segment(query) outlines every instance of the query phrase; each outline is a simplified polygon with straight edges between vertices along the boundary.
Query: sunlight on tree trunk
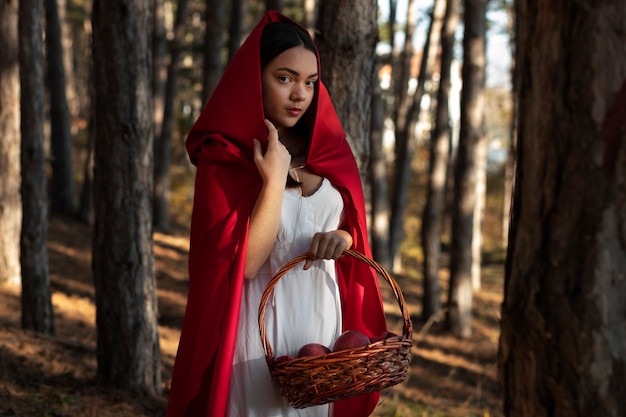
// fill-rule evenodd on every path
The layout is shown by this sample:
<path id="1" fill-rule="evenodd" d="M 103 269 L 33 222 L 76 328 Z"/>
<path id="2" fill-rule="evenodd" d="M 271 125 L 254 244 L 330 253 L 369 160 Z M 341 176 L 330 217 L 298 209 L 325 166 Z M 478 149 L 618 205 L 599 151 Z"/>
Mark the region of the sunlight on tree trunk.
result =
<path id="1" fill-rule="evenodd" d="M 465 2 L 463 50 L 464 51 L 462 77 L 463 83 L 461 102 L 461 126 L 454 178 L 454 197 L 452 217 L 452 233 L 450 265 L 450 279 L 447 324 L 454 334 L 460 337 L 469 337 L 472 332 L 472 305 L 471 283 L 473 223 L 476 205 L 476 186 L 478 177 L 477 154 L 486 138 L 484 131 L 485 44 L 486 26 L 486 0 L 471 0 Z"/>
<path id="2" fill-rule="evenodd" d="M 16 2 L 0 2 L 0 50 L 2 54 L 0 61 L 0 176 L 0 256 L 0 284 L 8 282 L 14 285 L 19 285 L 21 274 L 19 249 L 20 245 L 20 233 L 22 217 L 22 209 L 20 195 L 20 89 L 18 54 L 18 6 Z"/>
<path id="3" fill-rule="evenodd" d="M 423 284 L 424 294 L 423 298 L 422 319 L 427 321 L 433 314 L 438 314 L 441 308 L 440 275 L 441 217 L 444 212 L 446 184 L 450 150 L 450 140 L 451 134 L 449 110 L 449 98 L 451 87 L 451 67 L 453 59 L 455 43 L 455 34 L 458 24 L 459 17 L 458 10 L 458 0 L 447 0 L 444 19 L 441 31 L 441 66 L 439 87 L 437 93 L 437 106 L 435 114 L 435 125 L 432 133 L 430 151 L 428 185 L 427 195 L 422 217 L 421 235 L 424 254 L 423 271 Z"/>

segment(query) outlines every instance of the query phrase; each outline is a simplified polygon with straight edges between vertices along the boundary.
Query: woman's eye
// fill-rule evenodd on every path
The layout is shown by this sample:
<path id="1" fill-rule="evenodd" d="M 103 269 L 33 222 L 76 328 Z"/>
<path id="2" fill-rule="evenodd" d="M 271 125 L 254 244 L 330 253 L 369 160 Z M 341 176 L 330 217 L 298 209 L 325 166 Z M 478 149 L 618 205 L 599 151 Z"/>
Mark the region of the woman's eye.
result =
<path id="1" fill-rule="evenodd" d="M 305 84 L 310 87 L 314 87 L 317 81 L 318 80 L 310 80 Z"/>
<path id="2" fill-rule="evenodd" d="M 278 77 L 281 82 L 288 82 L 290 81 L 290 77 L 288 76 L 280 76 Z"/>

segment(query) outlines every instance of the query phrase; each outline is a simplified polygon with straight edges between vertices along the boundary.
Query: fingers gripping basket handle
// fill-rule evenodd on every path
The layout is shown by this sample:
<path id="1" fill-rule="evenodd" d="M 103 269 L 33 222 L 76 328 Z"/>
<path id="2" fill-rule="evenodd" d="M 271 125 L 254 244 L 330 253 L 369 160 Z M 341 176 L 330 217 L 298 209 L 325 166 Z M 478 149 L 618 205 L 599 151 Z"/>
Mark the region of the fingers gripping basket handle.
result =
<path id="1" fill-rule="evenodd" d="M 305 253 L 293 259 L 283 266 L 268 283 L 260 301 L 258 317 L 261 340 L 266 357 L 270 361 L 274 356 L 266 331 L 265 324 L 265 313 L 267 302 L 274 288 L 280 279 L 291 269 L 298 264 L 307 260 L 309 256 Z M 378 272 L 386 281 L 391 287 L 394 295 L 399 305 L 403 320 L 403 336 L 410 340 L 412 333 L 412 325 L 403 295 L 398 284 L 380 264 L 357 251 L 348 249 L 343 252 L 343 255 L 350 256 L 368 265 Z"/>

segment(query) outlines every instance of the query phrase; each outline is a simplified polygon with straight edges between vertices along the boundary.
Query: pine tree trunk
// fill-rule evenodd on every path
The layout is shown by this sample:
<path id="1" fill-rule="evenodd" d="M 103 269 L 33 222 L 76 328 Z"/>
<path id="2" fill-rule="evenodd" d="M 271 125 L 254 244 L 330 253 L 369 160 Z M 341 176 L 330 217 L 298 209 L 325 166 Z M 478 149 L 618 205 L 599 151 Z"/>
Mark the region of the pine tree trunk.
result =
<path id="1" fill-rule="evenodd" d="M 19 285 L 21 274 L 19 247 L 22 216 L 22 209 L 20 195 L 20 104 L 20 81 L 18 57 L 18 3 L 2 1 L 0 5 L 0 50 L 2 54 L 0 61 L 0 235 L 0 284 L 9 282 L 15 285 Z"/>
<path id="2" fill-rule="evenodd" d="M 159 138 L 161 134 L 164 114 L 165 91 L 165 87 L 167 79 L 167 67 L 166 63 L 167 47 L 167 31 L 165 25 L 165 10 L 164 6 L 165 0 L 154 0 L 153 30 L 152 45 L 152 89 L 153 103 L 154 125 L 154 134 L 155 138 Z"/>
<path id="3" fill-rule="evenodd" d="M 170 53 L 170 63 L 168 67 L 164 106 L 163 121 L 161 135 L 155 138 L 154 151 L 154 184 L 153 207 L 153 220 L 156 229 L 167 234 L 170 228 L 169 219 L 170 169 L 171 165 L 172 139 L 176 116 L 174 111 L 176 98 L 180 62 L 183 50 L 183 38 L 186 32 L 185 20 L 187 15 L 187 0 L 178 0 L 176 15 L 174 26 L 174 36 L 171 42 Z"/>
<path id="4" fill-rule="evenodd" d="M 151 40 L 152 4 L 150 0 L 135 0 L 131 2 L 119 0 L 94 0 L 93 27 L 94 84 L 95 88 L 94 193 L 95 218 L 93 248 L 93 268 L 96 291 L 96 308 L 98 376 L 104 383 L 118 387 L 156 393 L 160 391 L 160 357 L 157 327 L 157 304 L 153 249 L 151 196 L 153 189 L 153 120 L 151 88 Z"/>
<path id="5" fill-rule="evenodd" d="M 456 336 L 467 337 L 471 336 L 472 306 L 472 283 L 471 279 L 473 218 L 476 205 L 476 187 L 478 172 L 477 153 L 485 140 L 484 125 L 485 49 L 486 17 L 486 0 L 469 0 L 465 2 L 464 21 L 465 30 L 463 42 L 464 57 L 462 74 L 463 84 L 461 103 L 461 125 L 456 165 L 454 177 L 454 197 L 452 217 L 452 231 L 449 292 L 447 325 Z"/>
<path id="6" fill-rule="evenodd" d="M 54 334 L 54 320 L 52 306 L 47 251 L 48 212 L 46 166 L 44 143 L 44 63 L 41 18 L 43 11 L 43 0 L 21 0 L 19 7 L 19 24 L 21 105 L 21 167 L 22 177 L 21 192 L 23 211 L 20 247 L 20 256 L 22 275 L 22 325 L 24 329 L 46 334 Z"/>
<path id="7" fill-rule="evenodd" d="M 70 116 L 66 92 L 66 80 L 62 39 L 61 23 L 59 17 L 58 5 L 56 0 L 45 0 L 46 30 L 46 53 L 48 86 L 50 97 L 50 136 L 52 159 L 51 196 L 51 212 L 71 215 L 75 214 L 77 206 L 76 201 L 76 188 L 74 175 L 72 151 L 72 136 L 70 126 Z"/>
<path id="8" fill-rule="evenodd" d="M 246 29 L 246 21 L 248 13 L 249 4 L 249 0 L 231 0 L 231 8 L 229 28 L 228 49 L 228 63 L 239 49 L 243 35 Z"/>
<path id="9" fill-rule="evenodd" d="M 371 236 L 371 243 L 374 259 L 389 270 L 392 264 L 389 252 L 389 206 L 387 165 L 384 150 L 384 106 L 378 73 L 373 75 L 373 88 L 372 92 L 370 141 L 371 155 L 369 166 L 369 176 L 371 208 L 370 222 Z"/>
<path id="10" fill-rule="evenodd" d="M 361 178 L 365 181 L 367 177 L 367 165 L 370 156 L 369 143 L 371 100 L 373 74 L 375 69 L 374 55 L 378 38 L 378 29 L 376 21 L 376 0 L 360 1 L 333 1 L 321 2 L 319 9 L 316 42 L 319 48 L 323 79 L 329 91 L 355 157 L 361 173 Z"/>
<path id="11" fill-rule="evenodd" d="M 441 309 L 440 290 L 440 274 L 441 218 L 444 211 L 445 202 L 446 180 L 448 170 L 449 148 L 451 132 L 449 110 L 449 98 L 451 87 L 451 67 L 453 59 L 455 42 L 455 34 L 459 19 L 458 10 L 458 0 L 447 0 L 441 39 L 441 63 L 440 80 L 436 102 L 435 125 L 431 139 L 427 197 L 423 213 L 421 234 L 424 253 L 424 290 L 422 314 L 422 319 L 426 320 L 431 316 L 439 313 Z"/>
<path id="12" fill-rule="evenodd" d="M 431 18 L 423 50 L 422 58 L 415 92 L 409 101 L 408 107 L 402 106 L 397 118 L 394 183 L 394 191 L 392 199 L 390 250 L 392 257 L 396 257 L 398 248 L 404 235 L 404 215 L 408 200 L 412 164 L 415 151 L 416 138 L 414 133 L 420 116 L 422 99 L 426 91 L 425 85 L 432 77 L 437 57 L 437 50 L 439 46 L 446 6 L 446 0 L 436 0 L 431 11 Z"/>
<path id="13" fill-rule="evenodd" d="M 506 269 L 498 361 L 506 417 L 616 417 L 626 415 L 625 387 L 626 333 L 625 309 L 626 291 L 626 88 L 626 3 L 612 0 L 577 1 L 553 0 L 548 3 L 535 0 L 519 0 L 517 12 L 521 18 L 518 35 L 519 117 L 517 173 Z"/>
<path id="14" fill-rule="evenodd" d="M 206 103 L 214 90 L 222 74 L 223 69 L 222 56 L 222 50 L 224 27 L 226 8 L 225 2 L 221 0 L 207 0 L 205 14 L 205 39 L 203 53 L 204 51 L 204 70 L 202 104 Z"/>

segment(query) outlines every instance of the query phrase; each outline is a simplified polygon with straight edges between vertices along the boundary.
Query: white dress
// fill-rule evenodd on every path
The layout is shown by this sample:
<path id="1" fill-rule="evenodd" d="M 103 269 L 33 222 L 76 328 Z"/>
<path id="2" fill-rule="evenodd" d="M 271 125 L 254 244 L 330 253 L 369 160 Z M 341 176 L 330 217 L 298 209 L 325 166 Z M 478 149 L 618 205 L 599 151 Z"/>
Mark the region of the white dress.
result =
<path id="1" fill-rule="evenodd" d="M 287 188 L 284 196 L 278 237 L 267 262 L 254 279 L 245 281 L 242 296 L 237 342 L 233 364 L 227 415 L 231 417 L 331 417 L 333 406 L 325 405 L 299 409 L 292 408 L 280 395 L 279 390 L 271 379 L 260 340 L 258 321 L 258 310 L 261 297 L 269 281 L 282 266 L 295 257 L 308 251 L 312 237 L 317 232 L 338 229 L 343 213 L 342 195 L 324 178 L 322 184 L 312 196 L 303 197 L 299 188 Z M 304 262 L 295 266 L 280 279 L 269 299 L 265 314 L 267 335 L 275 357 L 286 355 L 296 356 L 300 347 L 307 343 L 316 342 L 331 347 L 341 332 L 341 311 L 339 290 L 336 280 L 334 261 L 318 260 L 308 271 L 303 271 Z"/>

